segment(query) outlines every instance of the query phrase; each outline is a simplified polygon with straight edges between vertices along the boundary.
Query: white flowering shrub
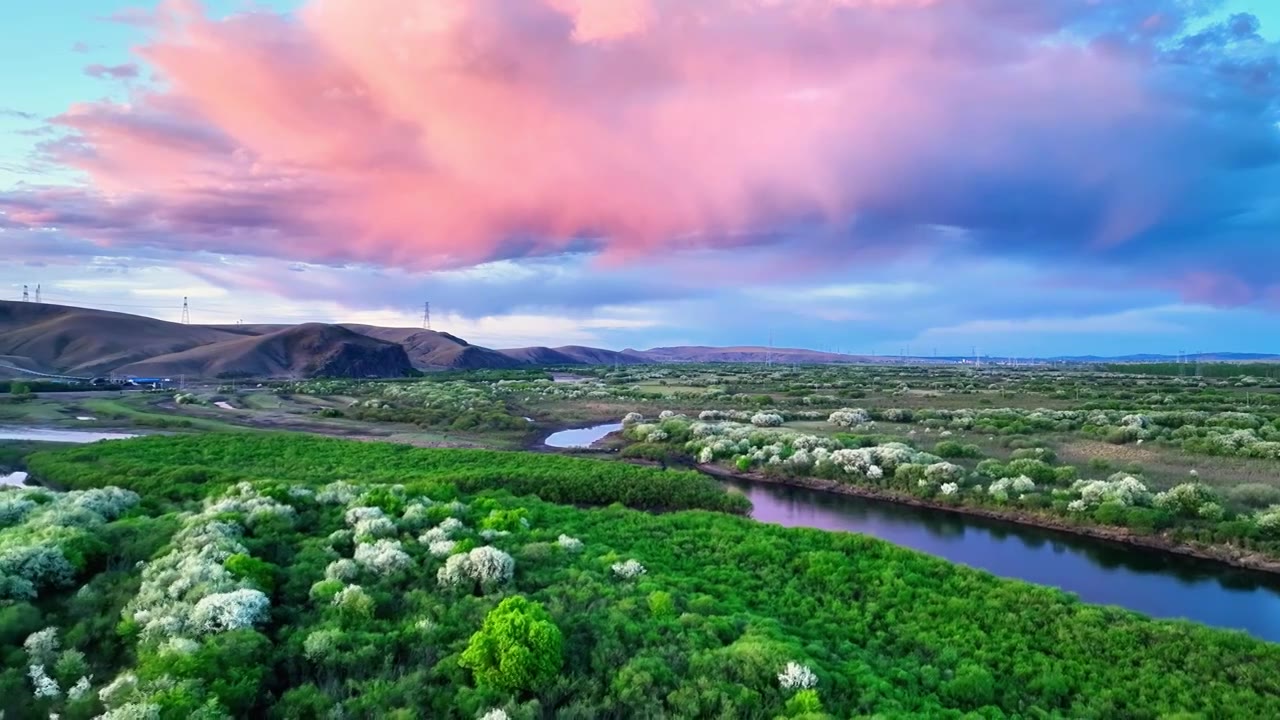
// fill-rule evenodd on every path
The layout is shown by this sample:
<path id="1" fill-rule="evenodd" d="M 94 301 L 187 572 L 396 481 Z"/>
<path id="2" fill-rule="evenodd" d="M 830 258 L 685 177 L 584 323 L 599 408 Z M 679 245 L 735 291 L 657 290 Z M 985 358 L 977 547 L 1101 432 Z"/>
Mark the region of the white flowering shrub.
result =
<path id="1" fill-rule="evenodd" d="M 357 495 L 357 488 L 352 484 L 342 481 L 336 481 L 323 487 L 320 492 L 316 494 L 316 501 L 323 504 L 340 505 L 347 505 L 354 501 Z"/>
<path id="2" fill-rule="evenodd" d="M 1259 511 L 1255 516 L 1254 521 L 1258 528 L 1268 535 L 1275 535 L 1280 536 L 1280 505 L 1273 505 L 1265 510 Z"/>
<path id="3" fill-rule="evenodd" d="M 61 696 L 62 692 L 56 680 L 46 675 L 44 664 L 34 664 L 29 667 L 28 674 L 30 678 L 34 689 L 33 696 L 38 699 L 51 698 L 55 698 Z"/>
<path id="4" fill-rule="evenodd" d="M 87 697 L 91 691 L 91 682 L 89 677 L 83 676 L 67 691 L 67 696 L 70 701 L 75 702 Z"/>
<path id="5" fill-rule="evenodd" d="M 121 705 L 128 697 L 134 693 L 138 685 L 138 678 L 133 672 L 126 672 L 118 676 L 98 691 L 99 700 L 107 707 L 115 707 Z"/>
<path id="6" fill-rule="evenodd" d="M 431 541 L 428 546 L 428 552 L 435 557 L 447 557 L 452 554 L 457 544 L 457 541 L 447 540 L 439 540 Z"/>
<path id="7" fill-rule="evenodd" d="M 932 484 L 957 483 L 965 477 L 966 472 L 964 468 L 949 462 L 940 462 L 927 465 L 925 471 L 925 476 Z"/>
<path id="8" fill-rule="evenodd" d="M 402 548 L 401 542 L 397 540 L 381 539 L 371 544 L 360 544 L 356 546 L 354 556 L 355 562 L 367 569 L 380 575 L 385 575 L 404 570 L 414 565 L 412 559 Z"/>
<path id="9" fill-rule="evenodd" d="M 356 540 L 365 540 L 393 535 L 397 532 L 395 524 L 377 507 L 352 507 L 345 514 L 345 521 L 352 526 Z"/>
<path id="10" fill-rule="evenodd" d="M 784 424 L 785 419 L 780 413 L 760 412 L 753 415 L 750 420 L 751 424 L 757 427 L 778 427 Z"/>
<path id="11" fill-rule="evenodd" d="M 503 710 L 498 708 L 494 708 L 489 710 L 479 717 L 478 720 L 509 720 L 509 715 Z"/>
<path id="12" fill-rule="evenodd" d="M 31 634 L 25 639 L 23 646 L 28 658 L 29 663 L 33 664 L 46 665 L 53 663 L 60 648 L 60 641 L 58 637 L 58 629 L 52 626 Z"/>
<path id="13" fill-rule="evenodd" d="M 827 418 L 827 423 L 843 428 L 857 428 L 866 425 L 872 421 L 866 410 L 859 408 L 843 408 L 833 412 Z"/>
<path id="14" fill-rule="evenodd" d="M 419 537 L 419 542 L 423 544 L 429 544 L 443 540 L 451 539 L 457 534 L 465 530 L 465 525 L 459 519 L 452 517 L 448 517 L 435 527 L 428 530 Z"/>
<path id="15" fill-rule="evenodd" d="M 957 494 L 959 490 L 959 484 L 952 482 L 945 483 L 940 486 L 940 491 L 942 495 L 949 496 Z"/>
<path id="16" fill-rule="evenodd" d="M 400 526 L 407 530 L 414 531 L 419 530 L 429 524 L 430 524 L 429 509 L 434 503 L 428 499 L 422 499 L 425 500 L 407 506 L 401 515 Z"/>
<path id="17" fill-rule="evenodd" d="M 326 568 L 324 574 L 326 579 L 331 579 L 344 581 L 349 581 L 355 578 L 358 574 L 358 567 L 356 562 L 350 559 L 343 558 L 330 563 Z"/>
<path id="18" fill-rule="evenodd" d="M 814 688 L 819 680 L 809 667 L 795 662 L 788 662 L 783 671 L 778 674 L 778 680 L 781 687 L 787 690 L 800 690 Z"/>
<path id="19" fill-rule="evenodd" d="M 359 585 L 350 585 L 335 593 L 331 601 L 332 605 L 347 613 L 359 616 L 371 616 L 375 606 L 373 598 Z"/>
<path id="20" fill-rule="evenodd" d="M 1024 475 L 1013 477 L 1000 478 L 992 481 L 988 489 L 988 494 L 993 498 L 1001 502 L 1008 501 L 1011 497 L 1020 499 L 1027 494 L 1035 491 L 1036 485 L 1030 478 Z"/>
<path id="21" fill-rule="evenodd" d="M 1095 480 L 1079 480 L 1072 484 L 1071 491 L 1080 493 L 1081 509 L 1093 509 L 1104 502 L 1114 502 L 1127 506 L 1138 506 L 1150 504 L 1151 498 L 1150 493 L 1142 482 L 1131 476 L 1119 475 L 1105 481 Z"/>
<path id="22" fill-rule="evenodd" d="M 101 715 L 97 716 L 94 720 L 160 720 L 161 705 L 148 702 L 131 702 L 112 709 Z"/>
<path id="23" fill-rule="evenodd" d="M 646 573 L 646 568 L 640 563 L 633 559 L 629 559 L 624 562 L 615 563 L 610 567 L 615 576 L 624 580 L 628 580 L 636 578 Z"/>
<path id="24" fill-rule="evenodd" d="M 444 567 L 440 568 L 437 573 L 438 583 L 443 586 L 459 586 L 477 582 L 486 589 L 512 579 L 514 572 L 514 559 L 508 554 L 490 546 L 475 547 L 470 553 L 453 555 L 448 558 Z"/>
<path id="25" fill-rule="evenodd" d="M 644 417 L 642 414 L 635 412 L 629 412 L 623 417 L 621 422 L 624 426 L 630 426 L 642 423 L 644 422 Z"/>
<path id="26" fill-rule="evenodd" d="M 77 491 L 66 494 L 64 502 L 93 513 L 108 521 L 116 519 L 135 506 L 140 502 L 140 497 L 135 492 L 112 486 L 82 491 Z"/>
<path id="27" fill-rule="evenodd" d="M 51 587 L 65 587 L 71 585 L 75 570 L 59 546 L 54 544 L 12 546 L 0 551 L 0 576 L 18 580 L 23 583 L 6 583 L 6 591 L 12 594 L 29 590 L 33 593 L 40 588 Z"/>
<path id="28" fill-rule="evenodd" d="M 267 619 L 269 604 L 269 600 L 264 593 L 256 589 L 241 588 L 230 592 L 213 594 L 201 598 L 194 606 L 188 626 L 197 633 L 214 633 L 249 628 Z"/>
<path id="29" fill-rule="evenodd" d="M 288 488 L 288 493 L 291 498 L 302 500 L 306 500 L 315 499 L 316 493 L 313 489 L 305 486 L 295 485 Z"/>
<path id="30" fill-rule="evenodd" d="M 189 655 L 195 652 L 200 648 L 200 644 L 194 640 L 184 637 L 173 637 L 159 647 L 160 652 L 175 655 Z"/>
<path id="31" fill-rule="evenodd" d="M 579 539 L 562 534 L 557 538 L 557 544 L 562 548 L 573 553 L 579 551 L 583 548 L 583 543 Z"/>
<path id="32" fill-rule="evenodd" d="M 1217 505 L 1217 496 L 1212 489 L 1205 485 L 1197 482 L 1188 482 L 1176 486 L 1155 496 L 1152 502 L 1155 506 L 1177 515 L 1192 517 L 1199 516 L 1201 508 L 1206 505 Z"/>

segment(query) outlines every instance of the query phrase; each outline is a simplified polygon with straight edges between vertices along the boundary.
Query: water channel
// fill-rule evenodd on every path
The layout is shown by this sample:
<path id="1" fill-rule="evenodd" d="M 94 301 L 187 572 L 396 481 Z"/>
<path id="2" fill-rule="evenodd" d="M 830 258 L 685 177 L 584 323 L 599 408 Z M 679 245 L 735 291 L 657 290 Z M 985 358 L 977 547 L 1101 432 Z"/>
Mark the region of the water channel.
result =
<path id="1" fill-rule="evenodd" d="M 1184 618 L 1209 625 L 1238 629 L 1269 641 L 1280 642 L 1280 579 L 1257 573 L 1236 570 L 1228 566 L 1047 530 L 970 516 L 781 485 L 736 479 L 724 483 L 744 493 L 753 502 L 753 519 L 788 526 L 863 533 L 1001 576 L 1056 587 L 1078 595 L 1084 602 L 1122 606 L 1157 618 Z M 615 423 L 555 433 L 546 440 L 551 447 L 585 447 L 621 426 Z"/>
<path id="2" fill-rule="evenodd" d="M 103 440 L 126 439 L 138 436 L 124 433 L 81 431 L 18 427 L 0 427 L 0 440 L 14 440 L 69 443 L 78 444 L 95 442 Z"/>

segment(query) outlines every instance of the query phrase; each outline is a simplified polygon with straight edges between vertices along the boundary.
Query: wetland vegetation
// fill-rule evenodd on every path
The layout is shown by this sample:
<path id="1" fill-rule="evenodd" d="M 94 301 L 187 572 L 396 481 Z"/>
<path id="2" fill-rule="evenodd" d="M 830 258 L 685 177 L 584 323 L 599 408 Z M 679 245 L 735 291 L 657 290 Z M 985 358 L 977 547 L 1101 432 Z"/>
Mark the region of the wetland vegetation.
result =
<path id="1" fill-rule="evenodd" d="M 1266 717 L 1280 714 L 1280 647 L 1242 634 L 1087 604 L 1059 590 L 999 578 L 861 535 L 772 526 L 745 519 L 751 503 L 683 462 L 784 484 L 822 484 L 1081 531 L 1101 528 L 1224 553 L 1223 560 L 1264 564 L 1280 557 L 1280 384 L 1257 373 L 1177 375 L 1075 368 L 656 366 L 575 369 L 570 382 L 543 371 L 489 371 L 392 381 L 317 381 L 191 387 L 178 392 L 50 393 L 25 389 L 0 403 L 3 424 L 167 435 L 65 448 L 22 442 L 0 443 L 0 471 L 26 471 L 45 487 L 0 490 L 0 637 L 6 717 L 598 717 Z M 555 430 L 623 419 L 624 428 L 581 456 L 528 452 Z M 626 459 L 663 461 L 671 470 L 626 463 Z"/>

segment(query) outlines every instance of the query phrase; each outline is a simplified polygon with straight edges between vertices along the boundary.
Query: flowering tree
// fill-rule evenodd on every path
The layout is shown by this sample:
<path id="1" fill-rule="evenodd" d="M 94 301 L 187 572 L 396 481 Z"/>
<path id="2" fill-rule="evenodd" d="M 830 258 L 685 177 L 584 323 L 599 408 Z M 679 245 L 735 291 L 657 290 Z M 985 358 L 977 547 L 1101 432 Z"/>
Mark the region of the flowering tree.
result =
<path id="1" fill-rule="evenodd" d="M 866 424 L 871 421 L 869 414 L 864 409 L 858 408 L 843 408 L 833 412 L 828 417 L 827 422 L 838 427 L 847 428 L 855 428 Z"/>
<path id="2" fill-rule="evenodd" d="M 208 595 L 197 602 L 190 617 L 190 627 L 197 632 L 220 632 L 248 628 L 266 620 L 270 601 L 265 594 L 255 589 L 242 588 L 231 592 Z"/>
<path id="3" fill-rule="evenodd" d="M 62 693 L 57 681 L 46 674 L 44 665 L 40 664 L 34 664 L 29 667 L 28 673 L 34 688 L 33 696 L 38 699 L 59 697 Z"/>
<path id="4" fill-rule="evenodd" d="M 629 559 L 624 562 L 614 563 L 611 568 L 616 577 L 626 580 L 630 580 L 638 577 L 646 573 L 646 568 L 636 560 Z"/>
<path id="5" fill-rule="evenodd" d="M 1198 482 L 1188 482 L 1176 486 L 1155 496 L 1153 503 L 1156 507 L 1166 510 L 1174 514 L 1189 517 L 1198 517 L 1201 509 L 1204 505 L 1217 504 L 1218 498 L 1215 492 L 1207 486 Z"/>
<path id="6" fill-rule="evenodd" d="M 381 575 L 385 575 L 404 570 L 412 566 L 413 562 L 409 555 L 404 551 L 399 540 L 381 539 L 371 544 L 360 544 L 356 546 L 354 557 L 355 562 L 369 570 Z"/>
<path id="7" fill-rule="evenodd" d="M 795 662 L 788 662 L 783 671 L 778 674 L 779 685 L 784 689 L 793 690 L 809 689 L 816 686 L 818 679 L 809 667 Z"/>
<path id="8" fill-rule="evenodd" d="M 56 657 L 60 647 L 57 628 L 52 626 L 31 634 L 24 640 L 23 647 L 27 654 L 30 663 L 43 665 L 52 664 Z"/>
<path id="9" fill-rule="evenodd" d="M 438 583 L 444 586 L 461 586 L 471 583 L 479 594 L 498 584 L 509 581 L 513 577 L 515 560 L 508 554 L 490 546 L 481 546 L 465 554 L 451 555 L 437 574 Z"/>
<path id="10" fill-rule="evenodd" d="M 775 413 L 760 412 L 755 414 L 751 418 L 751 424 L 758 427 L 778 427 L 784 424 L 785 420 L 781 414 Z"/>

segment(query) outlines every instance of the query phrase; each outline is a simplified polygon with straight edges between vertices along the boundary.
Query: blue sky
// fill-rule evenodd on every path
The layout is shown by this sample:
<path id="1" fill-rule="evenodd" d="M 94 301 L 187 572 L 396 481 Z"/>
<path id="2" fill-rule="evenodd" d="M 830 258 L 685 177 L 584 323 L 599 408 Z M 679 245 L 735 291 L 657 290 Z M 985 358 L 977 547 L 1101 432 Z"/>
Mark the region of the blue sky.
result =
<path id="1" fill-rule="evenodd" d="M 724 1 L 708 2 L 702 41 L 671 30 L 680 5 L 669 0 L 630 0 L 592 14 L 552 0 L 485 2 L 446 12 L 444 2 L 330 0 L 323 9 L 302 2 L 173 4 L 75 1 L 0 8 L 8 36 L 0 51 L 10 81 L 0 105 L 0 240 L 11 261 L 0 265 L 0 296 L 18 298 L 23 285 L 40 285 L 45 299 L 177 318 L 185 295 L 198 322 L 345 320 L 416 326 L 424 300 L 432 301 L 434 326 L 491 346 L 580 343 L 615 347 L 767 343 L 864 353 L 1043 355 L 1219 350 L 1280 352 L 1280 50 L 1280 3 L 1181 0 L 977 2 L 867 9 L 855 3 L 822 18 L 770 8 L 767 24 Z M 341 105 L 331 113 L 313 109 L 318 95 Z M 467 38 L 467 65 L 458 65 L 458 38 Z M 860 31 L 884 41 L 870 51 Z"/>

